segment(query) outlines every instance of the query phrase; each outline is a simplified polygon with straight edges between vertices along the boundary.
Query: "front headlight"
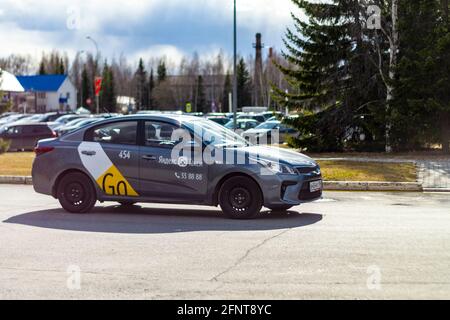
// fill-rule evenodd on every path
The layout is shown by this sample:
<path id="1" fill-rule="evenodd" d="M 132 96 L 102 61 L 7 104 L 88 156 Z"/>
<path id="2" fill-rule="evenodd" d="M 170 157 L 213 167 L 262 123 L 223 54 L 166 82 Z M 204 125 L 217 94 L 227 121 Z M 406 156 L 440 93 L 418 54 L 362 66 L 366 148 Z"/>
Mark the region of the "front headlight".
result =
<path id="1" fill-rule="evenodd" d="M 254 160 L 265 168 L 276 174 L 280 174 L 297 175 L 297 174 L 296 170 L 288 165 L 277 162 L 259 159 L 254 159 Z"/>

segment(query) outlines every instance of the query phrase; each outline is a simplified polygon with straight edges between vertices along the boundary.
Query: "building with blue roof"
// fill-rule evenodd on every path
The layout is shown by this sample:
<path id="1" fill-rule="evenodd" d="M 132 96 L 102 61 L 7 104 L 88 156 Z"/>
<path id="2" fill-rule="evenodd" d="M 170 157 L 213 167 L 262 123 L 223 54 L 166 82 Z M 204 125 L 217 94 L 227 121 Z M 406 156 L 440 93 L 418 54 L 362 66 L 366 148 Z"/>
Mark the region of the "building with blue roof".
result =
<path id="1" fill-rule="evenodd" d="M 77 107 L 77 90 L 67 75 L 34 75 L 32 76 L 17 76 L 17 79 L 25 90 L 25 92 L 17 95 L 14 105 L 18 111 L 29 113 L 42 113 L 56 111 L 74 111 Z"/>

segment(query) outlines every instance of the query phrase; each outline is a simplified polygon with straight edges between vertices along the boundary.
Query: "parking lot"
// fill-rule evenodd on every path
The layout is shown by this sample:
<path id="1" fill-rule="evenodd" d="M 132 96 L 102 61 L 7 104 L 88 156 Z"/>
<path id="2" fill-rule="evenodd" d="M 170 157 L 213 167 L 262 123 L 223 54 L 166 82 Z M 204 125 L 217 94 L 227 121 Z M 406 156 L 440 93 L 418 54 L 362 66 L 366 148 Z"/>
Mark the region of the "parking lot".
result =
<path id="1" fill-rule="evenodd" d="M 28 298 L 47 299 L 64 298 L 211 299 L 270 299 L 361 298 L 365 299 L 386 298 L 450 298 L 450 198 L 448 194 L 368 193 L 326 193 L 324 200 L 294 208 L 289 214 L 263 214 L 258 220 L 238 221 L 223 219 L 218 209 L 192 206 L 146 205 L 127 209 L 121 208 L 112 203 L 101 205 L 91 215 L 71 215 L 63 212 L 56 201 L 48 197 L 35 194 L 30 186 L 0 185 L 0 298 Z"/>

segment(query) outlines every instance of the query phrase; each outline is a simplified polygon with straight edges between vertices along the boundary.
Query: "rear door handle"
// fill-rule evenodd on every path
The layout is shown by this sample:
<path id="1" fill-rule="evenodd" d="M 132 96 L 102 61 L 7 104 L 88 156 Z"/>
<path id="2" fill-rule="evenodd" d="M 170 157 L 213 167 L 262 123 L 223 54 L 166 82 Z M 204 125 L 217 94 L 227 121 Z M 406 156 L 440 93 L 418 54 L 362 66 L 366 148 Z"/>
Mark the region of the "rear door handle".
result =
<path id="1" fill-rule="evenodd" d="M 155 161 L 157 159 L 156 156 L 150 155 L 144 155 L 146 156 L 142 156 L 142 159 L 149 161 Z"/>
<path id="2" fill-rule="evenodd" d="M 84 155 L 88 156 L 92 156 L 96 155 L 96 152 L 94 151 L 82 151 L 81 153 Z"/>

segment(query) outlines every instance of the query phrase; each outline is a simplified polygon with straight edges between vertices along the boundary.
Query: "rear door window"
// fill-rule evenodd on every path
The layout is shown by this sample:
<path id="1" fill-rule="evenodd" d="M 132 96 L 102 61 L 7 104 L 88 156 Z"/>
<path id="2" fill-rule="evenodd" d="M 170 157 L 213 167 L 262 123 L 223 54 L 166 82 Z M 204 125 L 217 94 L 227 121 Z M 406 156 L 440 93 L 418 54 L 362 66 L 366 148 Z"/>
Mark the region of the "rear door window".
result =
<path id="1" fill-rule="evenodd" d="M 133 145 L 137 145 L 137 129 L 138 125 L 137 121 L 125 121 L 121 122 L 118 122 L 106 124 L 96 127 L 95 127 L 88 132 L 85 140 L 94 142 L 112 144 Z"/>

